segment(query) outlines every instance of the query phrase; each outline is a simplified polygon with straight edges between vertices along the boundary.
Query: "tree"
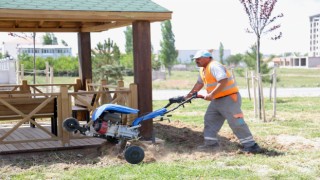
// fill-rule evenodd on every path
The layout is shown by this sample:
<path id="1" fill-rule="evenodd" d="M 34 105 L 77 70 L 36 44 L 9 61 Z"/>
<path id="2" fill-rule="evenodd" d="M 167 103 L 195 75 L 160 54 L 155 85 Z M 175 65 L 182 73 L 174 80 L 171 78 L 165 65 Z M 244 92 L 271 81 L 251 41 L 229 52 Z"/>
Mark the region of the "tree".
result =
<path id="1" fill-rule="evenodd" d="M 132 32 L 132 28 L 131 26 L 127 26 L 125 32 L 124 30 L 126 42 L 125 45 L 125 50 L 127 54 L 132 53 L 133 51 L 133 41 Z"/>
<path id="2" fill-rule="evenodd" d="M 127 26 L 125 31 L 124 31 L 126 43 L 125 44 L 125 50 L 126 54 L 122 55 L 121 54 L 120 60 L 120 64 L 126 68 L 126 75 L 133 75 L 133 65 L 134 67 L 133 61 L 134 63 L 133 56 L 133 41 L 132 32 L 132 28 L 131 26 Z"/>
<path id="3" fill-rule="evenodd" d="M 239 53 L 238 54 L 229 56 L 226 60 L 226 61 L 229 67 L 231 65 L 233 66 L 237 66 L 239 65 L 242 60 L 243 62 L 243 55 Z"/>
<path id="4" fill-rule="evenodd" d="M 119 48 L 116 43 L 113 43 L 113 42 L 109 37 L 108 40 L 104 40 L 104 43 L 99 42 L 94 50 L 92 50 L 92 60 L 93 58 L 92 64 L 93 68 L 94 80 L 105 79 L 106 79 L 108 83 L 116 83 L 118 79 L 123 79 L 123 74 L 124 67 L 120 65 L 120 52 Z"/>
<path id="5" fill-rule="evenodd" d="M 245 11 L 248 16 L 251 29 L 251 30 L 247 29 L 248 34 L 249 33 L 255 33 L 256 37 L 256 46 L 257 54 L 256 52 L 257 58 L 256 56 L 257 66 L 256 70 L 258 74 L 259 73 L 261 72 L 260 67 L 260 63 L 261 59 L 260 54 L 260 39 L 263 34 L 266 34 L 276 30 L 280 28 L 280 24 L 275 25 L 269 28 L 270 25 L 277 19 L 283 17 L 282 13 L 278 15 L 271 18 L 271 15 L 277 1 L 277 0 L 240 0 L 244 7 Z M 271 38 L 272 40 L 276 40 L 282 37 L 282 32 L 279 32 L 279 34 Z"/>
<path id="6" fill-rule="evenodd" d="M 254 70 L 256 66 L 256 59 L 257 55 L 256 54 L 257 52 L 256 47 L 257 49 L 256 45 L 252 45 L 250 48 L 250 50 L 246 51 L 245 55 L 244 55 L 243 59 L 249 70 Z M 268 62 L 269 62 L 276 56 L 271 55 L 269 58 L 264 61 L 261 62 L 261 73 L 264 74 L 268 74 L 270 72 L 271 68 L 268 67 Z M 269 81 L 269 78 L 267 76 L 263 76 L 262 79 L 263 82 L 265 82 Z M 263 55 L 264 54 L 260 53 L 259 57 L 263 57 Z"/>
<path id="7" fill-rule="evenodd" d="M 284 57 L 288 57 L 294 55 L 290 52 L 285 52 L 284 55 Z"/>
<path id="8" fill-rule="evenodd" d="M 56 36 L 52 33 L 45 33 L 47 34 L 43 35 L 43 44 L 46 45 L 57 45 L 58 43 L 57 37 L 54 37 Z"/>
<path id="9" fill-rule="evenodd" d="M 263 34 L 266 34 L 276 30 L 280 28 L 280 24 L 279 24 L 272 26 L 270 25 L 277 19 L 283 17 L 282 13 L 278 15 L 271 18 L 271 15 L 277 1 L 278 0 L 239 0 L 243 5 L 246 13 L 249 19 L 249 23 L 251 28 L 251 30 L 247 29 L 248 34 L 249 33 L 255 33 L 256 37 L 256 71 L 259 75 L 261 72 L 261 67 L 260 62 L 261 64 L 260 47 L 260 39 Z M 259 117 L 261 120 L 261 108 L 262 106 L 260 88 L 262 87 L 258 87 L 258 94 L 259 99 L 258 101 Z M 276 40 L 282 37 L 282 32 L 279 32 L 279 34 L 271 38 L 272 40 Z"/>
<path id="10" fill-rule="evenodd" d="M 174 35 L 172 31 L 171 21 L 169 20 L 167 20 L 161 23 L 162 38 L 164 39 L 160 42 L 161 49 L 160 52 L 159 57 L 164 66 L 168 69 L 169 77 L 171 74 L 171 70 L 174 64 L 176 63 L 178 54 L 177 50 L 175 48 L 175 40 Z"/>
<path id="11" fill-rule="evenodd" d="M 300 52 L 294 52 L 294 54 L 293 52 L 294 56 L 298 57 L 302 55 L 301 54 Z"/>
<path id="12" fill-rule="evenodd" d="M 219 55 L 220 61 L 223 65 L 224 63 L 224 58 L 223 60 L 224 54 L 224 47 L 222 43 L 220 41 L 219 51 Z"/>

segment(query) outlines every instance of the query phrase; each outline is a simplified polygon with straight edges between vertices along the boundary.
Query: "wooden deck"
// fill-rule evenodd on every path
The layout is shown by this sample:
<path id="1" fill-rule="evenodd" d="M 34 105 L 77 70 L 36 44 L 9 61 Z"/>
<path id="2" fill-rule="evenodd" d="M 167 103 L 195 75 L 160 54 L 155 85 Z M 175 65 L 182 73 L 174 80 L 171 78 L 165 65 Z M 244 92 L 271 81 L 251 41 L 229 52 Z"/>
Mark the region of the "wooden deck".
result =
<path id="1" fill-rule="evenodd" d="M 85 137 L 81 135 L 76 135 L 77 137 L 70 139 L 70 145 L 65 147 L 60 140 L 44 140 L 50 138 L 50 136 L 42 130 L 38 128 L 33 128 L 28 125 L 23 125 L 4 140 L 11 141 L 27 141 L 25 142 L 16 142 L 12 143 L 12 142 L 8 143 L 0 144 L 0 155 L 3 154 L 24 153 L 25 152 L 38 152 L 45 151 L 62 150 L 82 148 L 97 147 L 102 145 L 106 140 L 98 138 L 89 137 Z M 0 124 L 0 135 L 4 134 L 12 128 L 12 125 L 6 125 Z M 40 140 L 36 142 L 28 142 L 28 140 L 33 140 L 36 139 Z M 50 125 L 46 126 L 46 128 L 51 129 Z"/>

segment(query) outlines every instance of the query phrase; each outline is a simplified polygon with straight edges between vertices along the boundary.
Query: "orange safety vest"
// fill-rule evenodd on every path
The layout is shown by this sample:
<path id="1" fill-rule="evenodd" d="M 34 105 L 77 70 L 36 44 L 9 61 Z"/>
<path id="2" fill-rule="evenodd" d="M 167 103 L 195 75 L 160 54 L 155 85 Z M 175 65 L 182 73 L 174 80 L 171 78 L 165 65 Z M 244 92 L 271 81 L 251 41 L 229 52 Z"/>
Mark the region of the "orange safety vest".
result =
<path id="1" fill-rule="evenodd" d="M 215 64 L 212 63 L 219 63 L 215 61 L 211 61 L 206 67 L 205 70 L 202 66 L 200 69 L 200 75 L 206 88 L 207 92 L 208 93 L 209 93 L 215 89 L 218 84 L 218 83 L 215 77 L 212 75 L 211 70 L 211 66 Z M 214 95 L 213 99 L 215 99 L 233 94 L 238 92 L 239 91 L 235 81 L 234 80 L 230 72 L 225 68 L 224 68 L 226 72 L 228 80 L 228 82 L 226 86 L 223 90 L 219 92 Z"/>

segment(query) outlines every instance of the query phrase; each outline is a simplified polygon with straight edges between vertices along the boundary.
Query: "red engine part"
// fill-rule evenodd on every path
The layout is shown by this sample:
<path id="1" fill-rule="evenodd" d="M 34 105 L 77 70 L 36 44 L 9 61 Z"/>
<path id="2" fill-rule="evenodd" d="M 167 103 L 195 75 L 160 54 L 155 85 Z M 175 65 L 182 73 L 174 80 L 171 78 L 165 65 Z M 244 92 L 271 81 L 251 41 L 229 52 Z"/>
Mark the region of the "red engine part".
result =
<path id="1" fill-rule="evenodd" d="M 101 122 L 97 122 L 94 124 L 94 128 L 96 132 L 102 135 L 106 133 L 108 129 L 108 123 L 105 121 L 99 121 Z"/>

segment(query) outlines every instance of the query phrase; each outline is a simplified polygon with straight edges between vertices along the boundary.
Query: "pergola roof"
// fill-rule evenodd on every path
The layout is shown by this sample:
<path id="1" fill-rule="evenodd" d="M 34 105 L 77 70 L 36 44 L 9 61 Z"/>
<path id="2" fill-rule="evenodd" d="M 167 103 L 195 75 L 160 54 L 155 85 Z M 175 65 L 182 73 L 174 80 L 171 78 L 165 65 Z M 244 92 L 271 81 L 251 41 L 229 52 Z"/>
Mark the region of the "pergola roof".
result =
<path id="1" fill-rule="evenodd" d="M 120 27 L 130 25 L 135 21 L 147 21 L 151 22 L 162 21 L 171 19 L 172 12 L 149 0 L 53 0 L 1 0 L 0 9 L 0 32 L 81 32 L 97 32 Z"/>

